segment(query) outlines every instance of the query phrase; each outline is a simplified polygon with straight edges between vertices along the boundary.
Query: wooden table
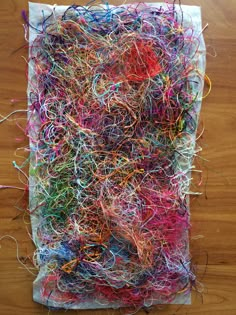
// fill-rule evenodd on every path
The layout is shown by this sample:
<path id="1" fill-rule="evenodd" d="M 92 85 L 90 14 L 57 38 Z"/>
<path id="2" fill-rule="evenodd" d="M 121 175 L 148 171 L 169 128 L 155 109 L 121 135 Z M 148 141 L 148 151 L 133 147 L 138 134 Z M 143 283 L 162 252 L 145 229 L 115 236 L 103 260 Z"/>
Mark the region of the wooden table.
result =
<path id="1" fill-rule="evenodd" d="M 202 157 L 205 159 L 201 163 L 204 174 L 203 196 L 191 201 L 192 231 L 191 250 L 193 257 L 193 262 L 197 264 L 198 279 L 204 286 L 203 294 L 192 292 L 192 306 L 165 306 L 162 311 L 153 310 L 151 314 L 176 315 L 236 315 L 236 157 L 236 142 L 235 138 L 236 128 L 236 0 L 184 0 L 183 4 L 202 5 L 203 25 L 210 23 L 204 34 L 208 51 L 207 60 L 207 73 L 211 79 L 213 86 L 212 93 L 203 103 L 201 120 L 205 130 L 201 145 L 203 149 Z M 27 0 L 0 0 L 0 7 L 0 112 L 3 116 L 15 109 L 26 109 L 26 75 L 25 75 L 27 51 L 24 47 L 25 43 L 21 15 L 21 9 L 27 9 Z M 16 245 L 13 240 L 5 238 L 0 243 L 0 314 L 5 315 L 20 314 L 24 315 L 39 314 L 48 314 L 48 309 L 32 301 L 32 283 L 35 277 L 21 267 L 16 258 Z M 30 227 L 27 217 L 14 206 L 25 207 L 27 203 L 27 198 L 22 196 L 22 192 L 15 190 L 0 190 L 0 235 L 11 235 L 16 239 L 19 247 L 19 256 L 22 261 L 31 254 L 34 248 L 28 234 Z M 8 121 L 0 125 L 0 185 L 19 185 L 18 175 L 12 165 L 12 159 L 20 163 L 27 154 L 23 149 L 27 144 L 27 138 L 19 127 L 25 125 L 25 114 L 17 114 L 21 119 L 16 126 L 16 120 Z M 68 314 L 120 314 L 120 311 L 108 310 L 98 311 L 69 311 Z M 68 0 L 58 0 L 57 4 L 71 4 Z M 47 0 L 42 2 L 54 4 L 55 1 Z M 19 102 L 11 103 L 10 99 L 17 99 Z M 64 314 L 64 311 L 57 311 L 53 314 Z"/>

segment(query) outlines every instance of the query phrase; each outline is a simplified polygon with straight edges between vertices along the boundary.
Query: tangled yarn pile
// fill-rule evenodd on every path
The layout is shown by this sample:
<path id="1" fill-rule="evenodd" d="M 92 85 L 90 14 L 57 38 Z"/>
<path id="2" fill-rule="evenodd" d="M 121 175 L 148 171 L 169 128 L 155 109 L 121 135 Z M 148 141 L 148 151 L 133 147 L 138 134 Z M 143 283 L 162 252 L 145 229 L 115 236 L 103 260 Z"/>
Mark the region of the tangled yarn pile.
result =
<path id="1" fill-rule="evenodd" d="M 192 25 L 184 26 L 181 11 L 176 11 L 175 6 L 155 7 L 143 4 L 115 7 L 107 5 L 98 7 L 69 6 L 62 15 L 56 16 L 54 11 L 50 16 L 44 17 L 41 25 L 33 28 L 39 33 L 30 47 L 30 64 L 33 74 L 30 80 L 29 132 L 31 147 L 31 163 L 30 170 L 32 195 L 31 212 L 35 227 L 34 238 L 37 247 L 35 260 L 41 271 L 41 296 L 47 305 L 67 308 L 82 303 L 94 301 L 102 306 L 111 305 L 139 308 L 155 303 L 171 303 L 179 293 L 188 293 L 195 278 L 190 269 L 190 260 L 188 248 L 189 212 L 188 198 L 192 160 L 195 150 L 195 135 L 197 124 L 197 110 L 198 94 L 202 89 L 202 77 L 194 60 L 198 52 L 199 40 L 195 37 Z"/>

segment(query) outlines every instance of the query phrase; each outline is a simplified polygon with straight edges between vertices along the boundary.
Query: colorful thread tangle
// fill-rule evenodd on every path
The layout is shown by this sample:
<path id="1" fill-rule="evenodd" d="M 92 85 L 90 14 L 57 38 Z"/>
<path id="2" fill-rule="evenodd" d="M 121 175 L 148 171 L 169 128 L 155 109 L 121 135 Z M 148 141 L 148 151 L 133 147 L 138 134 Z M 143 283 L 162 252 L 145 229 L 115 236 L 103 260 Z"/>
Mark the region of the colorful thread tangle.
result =
<path id="1" fill-rule="evenodd" d="M 195 137 L 199 107 L 204 80 L 197 63 L 199 40 L 193 32 L 193 25 L 184 26 L 181 16 L 171 4 L 158 8 L 143 4 L 116 7 L 107 5 L 86 7 L 74 5 L 69 7 L 63 15 L 55 17 L 55 12 L 44 18 L 42 24 L 33 29 L 39 33 L 30 48 L 30 67 L 34 70 L 30 82 L 29 132 L 31 145 L 31 161 L 30 174 L 32 181 L 31 216 L 37 221 L 35 261 L 41 271 L 41 299 L 49 306 L 70 308 L 79 303 L 94 302 L 104 306 L 110 305 L 131 307 L 135 310 L 156 303 L 171 303 L 179 293 L 188 295 L 195 278 L 190 267 L 191 263 L 188 249 L 189 209 L 188 200 L 192 159 L 195 154 Z"/>

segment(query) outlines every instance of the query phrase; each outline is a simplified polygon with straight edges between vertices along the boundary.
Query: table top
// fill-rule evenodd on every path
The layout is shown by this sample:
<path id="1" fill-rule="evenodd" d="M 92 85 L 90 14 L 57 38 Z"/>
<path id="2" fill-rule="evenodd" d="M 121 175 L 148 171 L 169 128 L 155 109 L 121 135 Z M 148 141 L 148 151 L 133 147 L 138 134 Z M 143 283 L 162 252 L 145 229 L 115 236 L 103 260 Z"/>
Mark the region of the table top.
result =
<path id="1" fill-rule="evenodd" d="M 190 247 L 198 278 L 198 293 L 193 287 L 192 300 L 192 305 L 173 306 L 164 306 L 160 309 L 154 308 L 150 314 L 171 315 L 175 314 L 202 315 L 236 315 L 236 235 L 235 231 L 236 217 L 236 151 L 236 49 L 236 0 L 182 0 L 182 4 L 200 5 L 202 7 L 203 25 L 210 24 L 204 33 L 207 49 L 207 73 L 211 80 L 213 85 L 211 94 L 203 101 L 200 124 L 200 129 L 204 128 L 204 134 L 200 141 L 203 151 L 200 158 L 196 161 L 200 166 L 204 174 L 203 184 L 200 188 L 203 193 L 200 197 L 191 200 L 191 219 L 192 227 Z M 29 218 L 17 208 L 27 207 L 27 196 L 22 194 L 22 191 L 10 189 L 0 189 L 0 236 L 9 235 L 15 238 L 4 238 L 0 242 L 0 314 L 4 315 L 19 314 L 29 315 L 34 314 L 48 314 L 48 309 L 32 301 L 32 283 L 35 277 L 22 267 L 16 259 L 18 246 L 20 261 L 25 262 L 32 253 L 34 248 L 30 238 L 30 229 Z M 26 109 L 26 65 L 27 51 L 25 45 L 21 14 L 22 9 L 27 9 L 27 0 L 2 0 L 0 4 L 0 114 L 4 116 L 16 109 Z M 8 120 L 0 125 L 0 185 L 13 185 L 20 186 L 18 175 L 12 165 L 12 161 L 22 162 L 27 155 L 27 138 L 24 133 L 25 113 L 18 113 L 18 119 Z M 120 310 L 89 310 L 87 311 L 69 311 L 69 314 L 120 314 Z M 57 4 L 72 4 L 69 0 L 57 0 Z M 54 4 L 53 0 L 37 2 Z M 112 4 L 121 4 L 122 1 L 111 1 Z M 86 4 L 86 1 L 76 1 L 77 4 Z M 54 314 L 64 314 L 64 311 L 55 311 Z"/>

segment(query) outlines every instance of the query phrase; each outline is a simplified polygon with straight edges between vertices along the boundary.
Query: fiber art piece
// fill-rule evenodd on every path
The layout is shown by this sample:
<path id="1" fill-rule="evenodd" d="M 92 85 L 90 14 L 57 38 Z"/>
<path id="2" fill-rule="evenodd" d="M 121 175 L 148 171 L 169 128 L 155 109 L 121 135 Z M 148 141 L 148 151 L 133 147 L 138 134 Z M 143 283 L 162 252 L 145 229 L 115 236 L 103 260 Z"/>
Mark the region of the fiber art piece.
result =
<path id="1" fill-rule="evenodd" d="M 105 5 L 71 6 L 54 6 L 30 3 L 27 24 L 29 31 L 28 131 L 30 140 L 30 178 L 29 185 L 31 218 L 34 242 L 36 246 L 35 263 L 40 271 L 34 283 L 34 300 L 53 308 L 77 309 L 119 307 L 127 307 L 134 311 L 154 304 L 189 303 L 191 289 L 195 282 L 195 276 L 191 269 L 188 235 L 190 224 L 189 202 L 192 162 L 199 149 L 196 145 L 196 135 L 205 75 L 205 47 L 202 34 L 200 7 L 165 4 L 130 4 L 119 6 Z"/>

